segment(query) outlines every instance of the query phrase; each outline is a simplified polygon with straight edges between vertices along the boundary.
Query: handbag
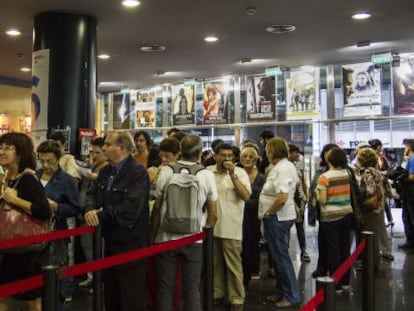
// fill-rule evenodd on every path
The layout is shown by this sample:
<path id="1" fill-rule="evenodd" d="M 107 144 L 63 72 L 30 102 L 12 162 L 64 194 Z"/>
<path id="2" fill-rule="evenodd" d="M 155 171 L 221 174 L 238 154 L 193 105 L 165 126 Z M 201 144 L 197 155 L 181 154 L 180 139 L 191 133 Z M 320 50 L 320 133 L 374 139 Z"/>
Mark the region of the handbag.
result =
<path id="1" fill-rule="evenodd" d="M 361 228 L 364 222 L 364 216 L 363 203 L 362 196 L 360 192 L 358 184 L 354 173 L 351 168 L 346 169 L 350 179 L 350 195 L 352 210 L 353 208 L 354 226 L 357 228 Z"/>
<path id="2" fill-rule="evenodd" d="M 0 201 L 0 222 L 1 226 L 0 235 L 0 241 L 26 237 L 50 232 L 51 228 L 51 224 L 49 219 L 41 219 L 34 217 L 20 208 L 9 203 L 4 200 Z M 35 244 L 29 244 L 9 249 L 0 250 L 1 253 L 23 253 L 39 251 L 43 249 L 47 244 L 46 242 Z M 32 173 L 23 173 L 17 180 L 13 187 L 16 188 L 22 175 Z"/>
<path id="3" fill-rule="evenodd" d="M 373 211 L 379 208 L 382 199 L 382 195 L 380 187 L 377 185 L 375 193 L 371 195 L 364 198 L 363 205 L 366 211 Z"/>

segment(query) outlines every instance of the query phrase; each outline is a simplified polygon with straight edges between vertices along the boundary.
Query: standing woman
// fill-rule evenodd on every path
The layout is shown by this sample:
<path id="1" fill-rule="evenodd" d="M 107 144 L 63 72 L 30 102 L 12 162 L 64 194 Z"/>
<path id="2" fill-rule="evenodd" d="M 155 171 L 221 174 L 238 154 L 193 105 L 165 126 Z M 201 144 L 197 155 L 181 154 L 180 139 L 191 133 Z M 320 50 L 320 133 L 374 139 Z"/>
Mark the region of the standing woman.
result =
<path id="1" fill-rule="evenodd" d="M 269 140 L 266 145 L 266 154 L 273 167 L 268 174 L 259 199 L 259 218 L 263 218 L 264 232 L 266 240 L 267 239 L 275 270 L 276 287 L 274 296 L 266 297 L 268 301 L 275 302 L 275 306 L 279 308 L 285 308 L 292 307 L 299 304 L 301 300 L 299 288 L 291 259 L 289 255 L 289 241 L 290 229 L 296 218 L 296 213 L 294 203 L 294 196 L 299 179 L 295 167 L 288 159 L 288 146 L 282 138 L 276 137 Z"/>
<path id="2" fill-rule="evenodd" d="M 325 247 L 324 254 L 319 254 L 325 258 L 329 274 L 331 277 L 338 268 L 350 255 L 352 221 L 353 221 L 352 215 L 353 211 L 351 206 L 350 187 L 350 177 L 347 170 L 347 157 L 344 151 L 339 148 L 333 148 L 327 152 L 325 156 L 328 166 L 328 170 L 319 177 L 317 187 L 317 196 L 320 207 L 320 223 L 319 227 L 320 233 L 320 237 Z M 341 293 L 343 289 L 349 289 L 349 271 L 336 285 L 337 289 L 337 293 Z"/>
<path id="3" fill-rule="evenodd" d="M 254 145 L 248 145 L 243 147 L 240 154 L 240 162 L 249 177 L 252 192 L 249 199 L 245 203 L 243 222 L 242 258 L 243 272 L 244 275 L 243 282 L 247 292 L 249 283 L 252 277 L 258 278 L 260 275 L 260 249 L 259 245 L 260 235 L 260 222 L 258 215 L 259 196 L 265 181 L 265 176 L 258 172 L 256 165 L 258 158 L 259 158 L 258 147 Z"/>
<path id="4" fill-rule="evenodd" d="M 35 175 L 36 162 L 33 143 L 31 139 L 26 135 L 22 133 L 8 133 L 0 136 L 0 165 L 6 169 L 6 172 L 2 194 L 3 199 L 36 218 L 43 219 L 50 218 L 51 214 L 49 204 L 44 189 L 37 179 Z M 30 253 L 8 254 L 3 254 L 3 258 L 0 264 L 0 284 L 3 284 L 37 275 L 41 273 L 40 252 L 28 252 Z M 41 311 L 41 288 L 30 291 L 14 295 L 12 298 L 21 301 L 29 311 Z M 10 298 L 0 298 L 0 311 L 13 310 Z M 16 187 L 12 187 L 19 181 Z"/>

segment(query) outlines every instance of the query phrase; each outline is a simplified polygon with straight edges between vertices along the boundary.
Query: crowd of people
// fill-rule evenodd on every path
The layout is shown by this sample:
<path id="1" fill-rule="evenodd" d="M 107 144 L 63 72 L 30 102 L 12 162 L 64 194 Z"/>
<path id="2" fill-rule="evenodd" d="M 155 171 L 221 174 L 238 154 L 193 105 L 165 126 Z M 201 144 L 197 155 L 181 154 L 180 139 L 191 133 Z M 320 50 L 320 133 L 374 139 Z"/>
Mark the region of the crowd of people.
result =
<path id="1" fill-rule="evenodd" d="M 87 225 L 102 225 L 104 240 L 104 257 L 174 240 L 199 232 L 206 226 L 214 228 L 214 304 L 228 304 L 231 311 L 241 311 L 252 280 L 260 278 L 260 262 L 261 242 L 266 241 L 268 253 L 268 276 L 276 279 L 272 295 L 265 298 L 277 308 L 296 307 L 303 301 L 289 251 L 291 228 L 295 223 L 301 262 L 307 263 L 311 260 L 307 252 L 304 226 L 306 213 L 309 225 L 319 223 L 318 240 L 318 263 L 312 277 L 332 275 L 350 254 L 352 237 L 358 242 L 362 229 L 375 232 L 375 269 L 382 261 L 393 261 L 393 257 L 386 228 L 395 224 L 386 198 L 392 195 L 389 178 L 401 183 L 400 197 L 403 208 L 403 220 L 407 241 L 399 247 L 414 250 L 414 205 L 411 193 L 414 189 L 414 141 L 404 141 L 406 162 L 403 176 L 391 176 L 381 141 L 377 139 L 358 145 L 354 161 L 350 163 L 344 150 L 334 144 L 324 145 L 320 157 L 320 165 L 308 187 L 305 176 L 304 161 L 298 146 L 288 143 L 268 130 L 259 133 L 259 144 L 249 138 L 238 148 L 219 139 L 213 140 L 209 152 L 203 151 L 203 140 L 198 136 L 174 129 L 156 146 L 146 131 L 137 131 L 133 137 L 127 132 L 112 131 L 93 141 L 87 170 L 82 173 L 72 155 L 65 153 L 65 138 L 55 133 L 37 147 L 37 159 L 31 138 L 21 133 L 11 133 L 0 136 L 0 164 L 4 171 L 2 199 L 36 218 L 43 219 L 53 218 L 53 231 Z M 163 253 L 155 257 L 136 261 L 103 270 L 105 310 L 177 310 L 192 311 L 201 310 L 200 283 L 202 276 L 203 253 L 200 242 Z M 51 263 L 64 267 L 80 260 L 92 261 L 92 236 L 85 235 L 77 240 L 65 240 L 49 243 L 40 251 L 0 254 L 0 285 L 39 274 L 42 264 Z M 18 300 L 30 310 L 41 310 L 40 288 L 0 300 L 0 311 L 13 310 L 14 301 Z M 74 278 L 61 280 L 59 307 L 61 311 L 71 300 L 76 284 Z M 188 195 L 196 213 L 187 219 L 177 206 Z M 349 290 L 349 272 L 336 286 L 337 294 Z M 94 278 L 89 273 L 77 286 L 91 287 Z M 175 198 L 171 195 L 182 188 L 189 190 L 182 198 Z M 351 196 L 356 192 L 361 199 L 358 204 Z"/>

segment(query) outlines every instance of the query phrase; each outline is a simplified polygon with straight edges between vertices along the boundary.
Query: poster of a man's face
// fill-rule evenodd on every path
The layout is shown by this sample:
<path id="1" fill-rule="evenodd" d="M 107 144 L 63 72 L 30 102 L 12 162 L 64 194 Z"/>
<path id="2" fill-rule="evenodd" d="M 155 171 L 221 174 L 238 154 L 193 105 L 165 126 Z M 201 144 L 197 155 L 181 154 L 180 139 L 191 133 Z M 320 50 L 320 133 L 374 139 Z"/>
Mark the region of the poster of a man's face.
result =
<path id="1" fill-rule="evenodd" d="M 275 120 L 275 82 L 274 77 L 252 77 L 248 80 L 247 105 L 247 121 L 270 120 Z"/>
<path id="2" fill-rule="evenodd" d="M 411 55 L 400 59 L 400 66 L 393 68 L 393 78 L 394 100 L 394 114 L 410 114 L 414 113 L 414 55 Z"/>
<path id="3" fill-rule="evenodd" d="M 172 86 L 172 100 L 173 124 L 174 126 L 178 125 L 195 124 L 194 103 L 194 86 L 174 85 L 176 86 Z"/>

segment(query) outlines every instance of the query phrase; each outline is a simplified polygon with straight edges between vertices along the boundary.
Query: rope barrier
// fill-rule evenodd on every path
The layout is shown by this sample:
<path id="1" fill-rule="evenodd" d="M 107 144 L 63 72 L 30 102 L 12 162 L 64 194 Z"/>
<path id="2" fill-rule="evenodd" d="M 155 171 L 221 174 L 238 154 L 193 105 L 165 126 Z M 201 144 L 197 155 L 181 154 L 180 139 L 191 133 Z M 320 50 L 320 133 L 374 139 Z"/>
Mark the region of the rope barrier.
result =
<path id="1" fill-rule="evenodd" d="M 82 275 L 86 273 L 105 269 L 132 261 L 148 257 L 177 248 L 187 245 L 206 238 L 206 232 L 202 232 L 197 234 L 160 244 L 155 245 L 141 249 L 131 251 L 101 259 L 68 267 L 64 269 L 60 272 L 60 278 Z M 43 286 L 44 282 L 42 274 L 36 276 L 0 285 L 0 298 L 9 296 Z M 67 235 L 66 231 L 73 231 L 71 230 L 61 231 L 60 235 L 66 237 Z M 89 228 L 88 230 L 94 231 L 94 227 L 82 227 L 85 228 Z M 43 233 L 38 236 L 45 236 Z M 83 232 L 81 229 L 79 232 Z"/>
<path id="2" fill-rule="evenodd" d="M 29 244 L 36 244 L 44 242 L 56 240 L 85 234 L 92 233 L 95 231 L 95 227 L 88 226 L 86 227 L 80 227 L 72 229 L 66 230 L 60 230 L 42 234 L 27 237 L 5 240 L 0 242 L 0 250 L 12 248 Z"/>
<path id="3" fill-rule="evenodd" d="M 324 289 L 321 289 L 299 310 L 301 311 L 312 311 L 314 310 L 323 302 L 324 298 Z"/>

